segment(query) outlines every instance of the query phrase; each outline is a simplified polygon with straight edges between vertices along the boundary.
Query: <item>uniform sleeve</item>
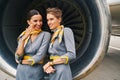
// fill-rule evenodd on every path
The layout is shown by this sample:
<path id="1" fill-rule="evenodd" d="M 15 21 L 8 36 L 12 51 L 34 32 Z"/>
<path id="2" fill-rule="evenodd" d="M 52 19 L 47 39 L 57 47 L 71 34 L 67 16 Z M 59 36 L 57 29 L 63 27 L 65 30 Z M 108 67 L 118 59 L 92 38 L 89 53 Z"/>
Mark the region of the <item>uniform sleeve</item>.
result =
<path id="1" fill-rule="evenodd" d="M 41 61 L 39 60 L 42 60 L 45 56 L 48 49 L 49 44 L 51 35 L 49 34 L 51 33 L 45 32 L 42 42 L 42 43 L 37 52 L 36 55 L 35 54 L 32 58 L 34 59 L 34 63 L 37 63 Z M 39 45 L 39 42 L 38 43 Z"/>
<path id="2" fill-rule="evenodd" d="M 72 30 L 69 28 L 64 28 L 64 40 L 67 52 L 67 53 L 61 56 L 61 57 L 65 57 L 67 60 L 67 62 L 72 60 L 73 59 L 77 58 L 76 57 L 75 44 L 74 36 Z"/>
<path id="3" fill-rule="evenodd" d="M 23 55 L 19 56 L 15 53 L 15 60 L 21 61 L 23 59 Z M 18 45 L 16 49 L 17 51 L 17 49 L 21 43 L 22 41 L 22 37 L 20 37 L 17 43 Z"/>

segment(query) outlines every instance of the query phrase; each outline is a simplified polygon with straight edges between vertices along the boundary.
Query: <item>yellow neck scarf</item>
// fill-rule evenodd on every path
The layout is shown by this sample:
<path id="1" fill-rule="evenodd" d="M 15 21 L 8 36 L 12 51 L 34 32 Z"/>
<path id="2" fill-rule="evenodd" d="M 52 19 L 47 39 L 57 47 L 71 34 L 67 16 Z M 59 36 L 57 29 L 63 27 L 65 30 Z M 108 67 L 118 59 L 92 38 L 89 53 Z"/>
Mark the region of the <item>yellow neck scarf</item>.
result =
<path id="1" fill-rule="evenodd" d="M 51 40 L 51 42 L 52 46 L 54 42 L 56 37 L 58 36 L 58 40 L 60 44 L 61 43 L 63 34 L 63 30 L 64 26 L 62 24 L 61 27 L 60 25 L 54 33 Z"/>
<path id="2" fill-rule="evenodd" d="M 38 30 L 32 31 L 25 41 L 24 47 L 26 45 L 30 37 L 30 35 L 36 34 L 40 34 L 38 33 L 42 32 L 41 28 L 40 30 Z M 26 34 L 26 31 L 23 31 L 18 38 L 18 40 L 24 35 Z"/>

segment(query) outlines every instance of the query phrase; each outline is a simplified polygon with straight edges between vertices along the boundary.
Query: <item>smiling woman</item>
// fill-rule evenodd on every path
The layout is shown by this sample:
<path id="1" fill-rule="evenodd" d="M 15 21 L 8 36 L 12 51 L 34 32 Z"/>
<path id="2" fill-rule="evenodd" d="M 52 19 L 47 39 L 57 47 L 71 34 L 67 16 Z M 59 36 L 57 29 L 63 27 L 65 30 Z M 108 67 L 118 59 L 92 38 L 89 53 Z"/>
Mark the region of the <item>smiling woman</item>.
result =
<path id="1" fill-rule="evenodd" d="M 26 29 L 19 35 L 18 40 L 18 45 L 15 52 L 15 57 L 16 63 L 18 63 L 17 69 L 16 80 L 43 80 L 44 76 L 43 65 L 43 61 L 47 51 L 50 39 L 50 33 L 46 32 L 41 29 L 43 24 L 42 17 L 42 16 L 37 10 L 33 9 L 29 11 L 27 15 L 27 21 L 28 25 Z"/>
<path id="2" fill-rule="evenodd" d="M 72 72 L 74 79 L 79 79 L 84 77 L 88 74 L 100 63 L 103 58 L 105 53 L 106 53 L 108 47 L 110 34 L 111 25 L 110 20 L 110 15 L 108 7 L 107 2 L 106 0 L 34 0 L 36 1 L 30 0 L 21 1 L 11 0 L 2 0 L 0 3 L 0 8 L 1 6 L 0 13 L 0 40 L 0 60 L 1 58 L 0 63 L 1 68 L 9 74 L 15 77 L 16 67 L 17 65 L 14 58 L 14 54 L 17 44 L 17 37 L 25 27 L 26 26 L 25 19 L 25 18 L 27 11 L 34 8 L 40 10 L 38 11 L 42 10 L 41 12 L 43 16 L 44 27 L 43 30 L 45 30 L 49 31 L 48 27 L 46 23 L 46 9 L 49 7 L 59 7 L 63 12 L 62 24 L 65 26 L 70 26 L 68 27 L 72 29 L 74 35 L 76 51 L 77 58 L 73 61 L 70 64 Z"/>

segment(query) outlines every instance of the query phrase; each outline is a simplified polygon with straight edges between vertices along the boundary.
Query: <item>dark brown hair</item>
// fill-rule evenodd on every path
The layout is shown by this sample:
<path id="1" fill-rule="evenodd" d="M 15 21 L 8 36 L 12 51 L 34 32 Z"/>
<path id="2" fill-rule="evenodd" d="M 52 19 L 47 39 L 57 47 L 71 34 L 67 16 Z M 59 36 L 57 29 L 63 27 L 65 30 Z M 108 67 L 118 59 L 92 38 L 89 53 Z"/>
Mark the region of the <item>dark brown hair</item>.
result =
<path id="1" fill-rule="evenodd" d="M 27 15 L 27 20 L 30 20 L 32 16 L 40 14 L 39 11 L 38 11 L 34 9 L 33 9 L 29 11 Z"/>
<path id="2" fill-rule="evenodd" d="M 52 14 L 53 15 L 57 18 L 62 18 L 62 12 L 59 8 L 55 7 L 56 8 L 49 8 L 46 10 L 47 14 Z"/>

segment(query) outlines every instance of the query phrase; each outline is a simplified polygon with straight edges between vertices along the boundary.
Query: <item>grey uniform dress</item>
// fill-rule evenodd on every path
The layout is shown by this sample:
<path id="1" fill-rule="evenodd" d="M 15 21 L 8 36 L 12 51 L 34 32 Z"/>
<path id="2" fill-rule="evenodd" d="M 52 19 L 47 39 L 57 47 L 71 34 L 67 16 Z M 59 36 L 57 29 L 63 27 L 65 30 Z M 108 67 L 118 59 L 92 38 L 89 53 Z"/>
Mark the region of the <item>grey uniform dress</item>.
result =
<path id="1" fill-rule="evenodd" d="M 43 58 L 46 54 L 46 52 L 48 48 L 50 37 L 50 33 L 43 31 L 38 35 L 38 36 L 32 43 L 30 39 L 29 39 L 27 44 L 26 45 L 24 50 L 25 54 L 23 55 L 27 55 L 32 56 L 35 62 L 35 64 L 31 66 L 31 65 L 18 64 L 17 69 L 16 80 L 43 80 L 44 75 L 43 66 L 42 64 L 38 64 L 39 61 L 43 59 Z M 19 44 L 21 43 L 19 42 L 18 42 Z"/>
<path id="2" fill-rule="evenodd" d="M 69 60 L 70 61 L 76 58 L 75 47 L 74 38 L 72 30 L 69 28 L 64 28 L 64 35 L 61 43 L 58 42 L 58 37 L 56 37 L 55 41 L 52 46 L 49 46 L 49 50 L 48 50 L 51 56 L 66 56 L 64 55 L 68 56 Z M 68 64 L 64 64 L 54 65 L 54 67 L 56 71 L 54 73 L 50 74 L 50 80 L 72 80 L 72 75 L 69 63 L 68 61 Z"/>

